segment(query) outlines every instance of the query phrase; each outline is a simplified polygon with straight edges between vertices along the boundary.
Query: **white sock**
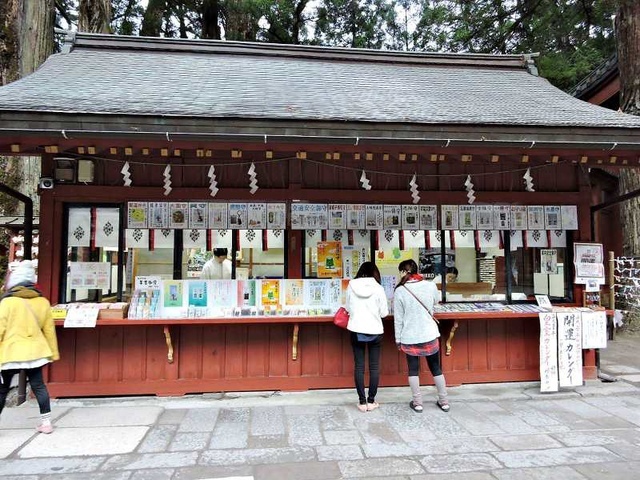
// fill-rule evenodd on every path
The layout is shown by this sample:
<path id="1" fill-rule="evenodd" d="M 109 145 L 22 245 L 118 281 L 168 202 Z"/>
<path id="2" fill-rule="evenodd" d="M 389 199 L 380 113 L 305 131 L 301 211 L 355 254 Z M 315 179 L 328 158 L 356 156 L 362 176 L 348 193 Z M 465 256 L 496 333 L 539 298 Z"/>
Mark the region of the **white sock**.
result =
<path id="1" fill-rule="evenodd" d="M 47 412 L 49 413 L 42 414 L 40 415 L 41 419 L 41 424 L 44 425 L 51 425 L 51 412 Z"/>

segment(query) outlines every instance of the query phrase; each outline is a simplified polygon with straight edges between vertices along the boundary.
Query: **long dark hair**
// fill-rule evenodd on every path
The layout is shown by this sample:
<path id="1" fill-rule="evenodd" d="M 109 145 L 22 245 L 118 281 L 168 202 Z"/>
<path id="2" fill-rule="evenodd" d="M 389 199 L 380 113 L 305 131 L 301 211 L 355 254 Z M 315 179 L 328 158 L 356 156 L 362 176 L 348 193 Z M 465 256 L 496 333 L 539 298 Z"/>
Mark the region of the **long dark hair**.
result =
<path id="1" fill-rule="evenodd" d="M 362 263 L 354 279 L 363 278 L 374 278 L 381 285 L 381 279 L 379 270 L 377 266 L 372 262 L 369 261 Z"/>
<path id="2" fill-rule="evenodd" d="M 401 272 L 406 272 L 412 275 L 418 274 L 418 266 L 414 260 L 409 259 L 403 261 L 399 263 L 398 270 Z M 409 280 L 409 276 L 404 274 L 395 288 L 402 286 Z"/>

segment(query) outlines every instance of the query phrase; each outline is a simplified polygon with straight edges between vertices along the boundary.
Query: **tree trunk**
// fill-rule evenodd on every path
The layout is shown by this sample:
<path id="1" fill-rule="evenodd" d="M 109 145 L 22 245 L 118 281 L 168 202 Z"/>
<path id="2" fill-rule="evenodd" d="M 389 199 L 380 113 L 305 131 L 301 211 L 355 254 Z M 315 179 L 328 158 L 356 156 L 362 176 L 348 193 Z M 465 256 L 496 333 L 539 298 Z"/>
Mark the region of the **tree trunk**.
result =
<path id="1" fill-rule="evenodd" d="M 5 85 L 19 78 L 19 68 L 18 55 L 19 45 L 18 41 L 19 37 L 18 27 L 17 23 L 18 11 L 21 2 L 17 0 L 4 0 L 0 4 L 0 85 Z"/>
<path id="2" fill-rule="evenodd" d="M 615 22 L 617 38 L 618 64 L 620 74 L 621 90 L 620 95 L 622 112 L 640 116 L 640 3 L 636 0 L 620 0 Z M 640 197 L 622 203 L 620 209 L 622 225 L 623 245 L 623 255 L 628 256 L 640 256 L 640 205 Z M 636 169 L 620 169 L 619 193 L 623 194 L 640 188 L 640 171 Z"/>
<path id="3" fill-rule="evenodd" d="M 218 0 L 204 0 L 202 7 L 202 38 L 207 39 L 214 39 L 218 40 L 221 38 L 221 34 L 219 25 L 220 7 Z"/>
<path id="4" fill-rule="evenodd" d="M 80 0 L 78 10 L 78 31 L 82 32 L 97 33 L 111 33 L 110 24 L 112 19 L 111 0 Z"/>
<path id="5" fill-rule="evenodd" d="M 140 35 L 142 36 L 159 37 L 162 31 L 163 18 L 167 7 L 167 0 L 149 0 L 148 4 L 143 17 L 142 25 Z"/>

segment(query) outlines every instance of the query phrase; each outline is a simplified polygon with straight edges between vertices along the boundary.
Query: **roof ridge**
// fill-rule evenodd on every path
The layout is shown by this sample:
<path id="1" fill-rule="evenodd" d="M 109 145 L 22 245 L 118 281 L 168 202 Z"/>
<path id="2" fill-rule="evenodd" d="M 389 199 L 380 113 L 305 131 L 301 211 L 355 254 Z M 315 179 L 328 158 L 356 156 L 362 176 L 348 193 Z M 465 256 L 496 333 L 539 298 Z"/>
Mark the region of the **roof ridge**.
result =
<path id="1" fill-rule="evenodd" d="M 535 69 L 530 68 L 537 53 L 523 54 L 446 53 L 386 50 L 308 45 L 281 44 L 262 42 L 244 42 L 220 40 L 167 38 L 161 37 L 148 37 L 84 33 L 72 31 L 58 31 L 66 34 L 62 52 L 69 53 L 75 49 L 124 49 L 169 52 L 170 51 L 188 53 L 246 55 L 317 59 L 340 61 L 354 61 L 384 63 L 402 63 L 432 65 L 447 65 L 504 68 L 525 69 L 536 75 Z"/>

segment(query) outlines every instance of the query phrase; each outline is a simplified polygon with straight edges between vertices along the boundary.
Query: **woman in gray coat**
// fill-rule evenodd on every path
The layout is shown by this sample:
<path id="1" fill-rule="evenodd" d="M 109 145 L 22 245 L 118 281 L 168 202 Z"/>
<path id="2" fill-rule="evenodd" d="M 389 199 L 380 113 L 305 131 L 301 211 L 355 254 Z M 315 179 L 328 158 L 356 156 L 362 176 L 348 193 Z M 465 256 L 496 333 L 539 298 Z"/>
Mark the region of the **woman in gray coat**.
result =
<path id="1" fill-rule="evenodd" d="M 418 268 L 416 262 L 412 260 L 405 260 L 399 264 L 399 270 L 402 277 L 394 292 L 394 316 L 395 338 L 397 347 L 406 354 L 408 369 L 408 379 L 412 394 L 410 408 L 418 413 L 422 413 L 423 409 L 419 375 L 420 357 L 425 357 L 428 366 L 433 376 L 438 395 L 438 399 L 436 403 L 441 410 L 448 412 L 450 408 L 447 397 L 446 382 L 440 366 L 439 341 L 440 334 L 437 323 L 433 316 L 434 307 L 439 301 L 439 293 L 435 284 L 429 281 L 425 281 L 422 276 L 418 274 Z"/>

